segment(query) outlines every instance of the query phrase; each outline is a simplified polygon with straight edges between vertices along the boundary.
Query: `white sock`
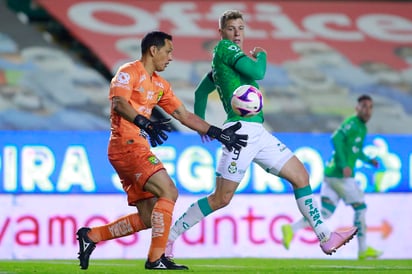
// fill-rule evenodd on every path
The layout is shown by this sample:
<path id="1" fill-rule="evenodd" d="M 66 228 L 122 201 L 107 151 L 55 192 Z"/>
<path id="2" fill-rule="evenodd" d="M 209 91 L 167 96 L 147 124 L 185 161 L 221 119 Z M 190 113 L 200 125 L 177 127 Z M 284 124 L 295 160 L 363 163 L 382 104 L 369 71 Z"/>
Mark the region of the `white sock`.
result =
<path id="1" fill-rule="evenodd" d="M 309 185 L 299 189 L 295 189 L 294 191 L 297 204 L 300 211 L 314 231 L 320 242 L 328 240 L 331 232 L 328 227 L 324 221 L 318 206 L 316 202 L 312 193 L 311 187 Z"/>
<path id="2" fill-rule="evenodd" d="M 359 252 L 365 251 L 367 247 L 366 242 L 366 227 L 367 229 L 366 222 L 366 206 L 362 208 L 355 209 L 355 217 L 354 224 L 358 229 L 357 237 L 358 241 L 358 248 Z"/>
<path id="3" fill-rule="evenodd" d="M 309 222 L 305 219 L 307 218 L 302 218 L 297 221 L 291 224 L 291 225 L 293 232 L 296 232 L 302 229 L 304 229 L 311 226 L 310 225 Z M 322 208 L 321 211 L 324 221 L 325 220 L 331 217 L 333 213 L 328 210 L 327 210 L 324 208 Z"/>
<path id="4" fill-rule="evenodd" d="M 305 219 L 307 218 L 302 218 L 297 221 L 291 224 L 291 225 L 293 232 L 296 232 L 300 230 L 310 226 L 309 222 Z"/>
<path id="5" fill-rule="evenodd" d="M 179 217 L 170 230 L 168 241 L 175 241 L 179 236 L 202 220 L 205 217 L 210 214 L 213 210 L 211 209 L 207 199 L 207 197 L 205 197 L 192 204 L 181 217 Z"/>

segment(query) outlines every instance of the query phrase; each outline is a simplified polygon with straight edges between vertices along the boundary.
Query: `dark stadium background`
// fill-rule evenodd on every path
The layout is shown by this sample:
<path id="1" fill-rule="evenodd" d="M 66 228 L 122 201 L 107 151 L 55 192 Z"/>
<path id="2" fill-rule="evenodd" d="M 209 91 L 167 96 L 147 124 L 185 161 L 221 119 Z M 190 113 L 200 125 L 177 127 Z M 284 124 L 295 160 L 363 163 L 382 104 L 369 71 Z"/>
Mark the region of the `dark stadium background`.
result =
<path id="1" fill-rule="evenodd" d="M 249 16 L 247 20 L 254 31 L 248 39 L 247 48 L 261 43 L 267 50 L 270 62 L 265 79 L 260 84 L 265 93 L 265 125 L 290 146 L 309 170 L 314 191 L 318 194 L 325 162 L 330 154 L 329 135 L 345 117 L 353 113 L 357 95 L 364 92 L 372 95 L 375 101 L 374 116 L 368 124 L 370 134 L 366 141 L 366 152 L 378 157 L 381 164 L 379 170 L 360 164 L 357 177 L 367 193 L 368 209 L 368 236 L 372 245 L 385 251 L 382 258 L 411 258 L 412 243 L 404 240 L 412 226 L 410 215 L 412 182 L 412 2 L 405 1 L 227 1 L 51 0 L 0 0 L 0 259 L 75 259 L 77 248 L 74 233 L 79 226 L 98 224 L 130 212 L 117 177 L 107 160 L 106 149 L 109 132 L 108 84 L 118 63 L 140 57 L 139 40 L 143 32 L 133 35 L 94 35 L 68 19 L 66 8 L 75 2 L 123 4 L 138 9 L 147 16 L 148 21 L 158 19 L 162 28 L 173 30 L 174 25 L 160 15 L 159 8 L 170 9 L 172 4 L 183 3 L 187 5 L 186 15 L 193 12 L 205 20 L 196 22 L 211 33 L 173 33 L 175 45 L 174 60 L 163 75 L 173 84 L 175 91 L 189 109 L 193 108 L 193 91 L 203 72 L 209 70 L 210 50 L 216 41 L 217 17 L 213 13 L 218 5 L 244 5 Z M 280 224 L 300 217 L 287 182 L 268 176 L 256 166 L 252 166 L 231 206 L 214 215 L 182 237 L 177 245 L 176 255 L 180 257 L 233 257 L 324 258 L 312 231 L 303 231 L 295 238 L 292 249 L 286 252 L 280 244 Z M 175 217 L 198 197 L 212 191 L 214 168 L 219 152 L 219 143 L 202 144 L 198 136 L 175 122 L 169 140 L 155 151 L 166 165 L 180 192 Z M 327 13 L 348 20 L 341 25 L 327 25 L 332 29 L 364 34 L 363 39 L 348 41 L 319 37 L 295 40 L 284 38 L 259 39 L 259 34 L 274 35 L 275 29 L 266 22 L 277 12 L 303 29 L 305 24 L 313 24 L 311 15 Z M 140 233 L 131 237 L 102 244 L 93 255 L 97 258 L 145 258 L 148 234 Z M 206 115 L 207 120 L 218 125 L 222 123 L 224 115 L 217 96 L 211 95 Z M 336 228 L 352 224 L 352 211 L 342 205 L 331 223 Z M 356 240 L 337 253 L 333 258 L 356 258 Z M 378 14 L 392 15 L 378 24 L 382 29 L 359 28 Z M 258 10 L 259 4 L 278 5 L 283 9 L 264 9 Z M 112 20 L 126 24 L 131 22 L 114 15 Z M 153 119 L 165 116 L 161 110 L 155 110 Z M 386 40 L 377 38 L 396 29 Z M 251 226 L 245 220 L 258 220 Z"/>

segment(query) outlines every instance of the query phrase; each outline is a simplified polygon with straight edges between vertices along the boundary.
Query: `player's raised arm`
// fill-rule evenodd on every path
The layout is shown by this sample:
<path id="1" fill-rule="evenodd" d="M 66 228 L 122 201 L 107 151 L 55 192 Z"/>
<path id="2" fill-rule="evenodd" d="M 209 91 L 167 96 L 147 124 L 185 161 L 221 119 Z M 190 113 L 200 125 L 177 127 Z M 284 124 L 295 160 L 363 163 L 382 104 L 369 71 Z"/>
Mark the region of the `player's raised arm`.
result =
<path id="1" fill-rule="evenodd" d="M 173 117 L 178 120 L 184 125 L 196 131 L 202 135 L 206 135 L 219 141 L 230 151 L 234 150 L 239 150 L 247 145 L 246 141 L 248 138 L 248 136 L 244 134 L 237 134 L 236 132 L 241 128 L 241 124 L 237 123 L 223 130 L 208 123 L 193 113 L 187 110 L 184 105 L 182 105 L 172 113 Z"/>

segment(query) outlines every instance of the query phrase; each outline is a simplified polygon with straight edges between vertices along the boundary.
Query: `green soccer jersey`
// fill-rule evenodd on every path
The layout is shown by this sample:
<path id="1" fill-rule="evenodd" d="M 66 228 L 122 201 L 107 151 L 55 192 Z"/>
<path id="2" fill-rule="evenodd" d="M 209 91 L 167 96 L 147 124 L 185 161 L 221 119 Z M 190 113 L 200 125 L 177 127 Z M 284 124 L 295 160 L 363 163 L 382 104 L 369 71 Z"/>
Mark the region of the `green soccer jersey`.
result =
<path id="1" fill-rule="evenodd" d="M 214 84 L 218 92 L 227 116 L 226 122 L 241 120 L 253 122 L 263 123 L 263 110 L 253 117 L 242 117 L 233 112 L 231 105 L 231 98 L 234 91 L 239 86 L 247 84 L 260 88 L 256 82 L 256 80 L 262 79 L 266 68 L 266 55 L 263 51 L 257 54 L 257 59 L 253 60 L 247 56 L 245 54 L 238 45 L 229 40 L 221 40 L 216 46 L 214 50 L 212 65 L 212 73 Z M 207 96 L 210 92 L 210 88 L 205 88 L 202 92 L 202 86 L 206 86 L 201 83 L 196 91 L 195 100 L 195 113 L 201 116 L 204 112 L 206 105 Z"/>
<path id="2" fill-rule="evenodd" d="M 359 119 L 356 115 L 352 116 L 348 117 L 332 135 L 332 142 L 334 149 L 331 160 L 326 163 L 325 172 L 325 176 L 339 178 L 343 178 L 343 170 L 345 167 L 349 167 L 354 170 L 357 159 L 370 163 L 371 159 L 366 156 L 363 151 L 363 145 L 367 132 L 367 128 L 364 122 Z M 354 171 L 351 175 L 354 176 Z"/>

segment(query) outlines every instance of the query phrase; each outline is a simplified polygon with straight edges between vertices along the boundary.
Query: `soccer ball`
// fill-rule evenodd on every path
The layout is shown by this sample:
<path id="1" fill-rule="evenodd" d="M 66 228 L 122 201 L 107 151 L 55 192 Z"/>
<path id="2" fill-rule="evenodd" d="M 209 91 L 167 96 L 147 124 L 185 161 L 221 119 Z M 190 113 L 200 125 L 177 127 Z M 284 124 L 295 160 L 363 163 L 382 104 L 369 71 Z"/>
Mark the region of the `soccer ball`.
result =
<path id="1" fill-rule="evenodd" d="M 248 117 L 253 116 L 260 112 L 263 106 L 263 97 L 261 91 L 255 87 L 251 85 L 242 85 L 236 89 L 233 93 L 231 101 L 231 105 L 234 112 L 239 115 L 243 117 Z"/>

